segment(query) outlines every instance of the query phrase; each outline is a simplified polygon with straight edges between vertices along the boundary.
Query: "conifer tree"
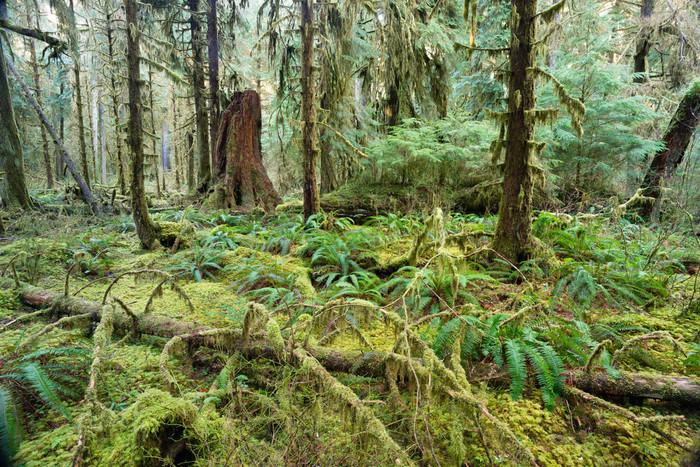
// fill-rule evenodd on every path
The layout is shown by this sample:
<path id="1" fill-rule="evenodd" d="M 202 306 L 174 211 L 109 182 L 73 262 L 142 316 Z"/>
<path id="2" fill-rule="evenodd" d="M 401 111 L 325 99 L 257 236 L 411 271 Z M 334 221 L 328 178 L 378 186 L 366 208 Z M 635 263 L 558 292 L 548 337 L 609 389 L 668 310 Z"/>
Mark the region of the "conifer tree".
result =
<path id="1" fill-rule="evenodd" d="M 532 232 L 532 195 L 535 178 L 542 176 L 542 169 L 535 164 L 535 153 L 543 150 L 545 144 L 534 140 L 535 124 L 555 121 L 558 114 L 558 109 L 536 109 L 535 80 L 541 78 L 552 81 L 560 101 L 572 116 L 572 125 L 581 137 L 582 130 L 579 118 L 586 112 L 581 102 L 571 97 L 561 84 L 545 70 L 537 66 L 536 60 L 542 49 L 538 31 L 540 22 L 550 23 L 565 4 L 565 0 L 560 1 L 541 12 L 537 12 L 538 0 L 512 0 L 510 45 L 507 49 L 510 67 L 507 73 L 508 107 L 507 112 L 491 112 L 492 117 L 500 124 L 499 138 L 491 144 L 495 163 L 500 160 L 501 154 L 505 153 L 503 168 L 503 192 L 499 208 L 499 217 L 492 246 L 496 252 L 511 262 L 517 264 L 529 258 L 536 244 Z M 465 7 L 464 15 L 467 24 L 475 31 L 476 19 L 476 0 L 471 0 Z M 473 51 L 475 41 L 470 46 Z"/>
<path id="2" fill-rule="evenodd" d="M 132 161 L 132 172 L 131 189 L 133 216 L 138 236 L 143 247 L 149 249 L 156 247 L 159 243 L 157 237 L 155 225 L 149 215 L 146 201 L 144 183 L 144 162 L 141 95 L 139 31 L 137 17 L 137 0 L 124 0 L 127 26 L 127 54 L 129 107 L 128 140 Z"/>

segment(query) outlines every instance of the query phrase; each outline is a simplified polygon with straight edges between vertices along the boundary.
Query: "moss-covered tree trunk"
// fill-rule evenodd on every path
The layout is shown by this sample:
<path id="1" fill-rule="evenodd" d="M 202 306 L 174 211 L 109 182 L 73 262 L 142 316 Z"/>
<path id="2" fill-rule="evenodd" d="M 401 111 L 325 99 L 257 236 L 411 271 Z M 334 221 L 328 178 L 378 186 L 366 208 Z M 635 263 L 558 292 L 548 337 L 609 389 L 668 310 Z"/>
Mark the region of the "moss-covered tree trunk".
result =
<path id="1" fill-rule="evenodd" d="M 90 188 L 90 182 L 86 142 L 85 137 L 85 128 L 83 110 L 83 104 L 81 86 L 81 72 L 79 44 L 76 42 L 72 44 L 71 56 L 74 62 L 73 70 L 74 74 L 74 87 L 76 106 L 76 114 L 78 129 L 78 137 L 81 162 L 81 172 L 86 183 Z M 75 17 L 74 1 L 70 0 L 70 7 L 73 17 L 71 27 L 77 28 L 77 23 Z"/>
<path id="2" fill-rule="evenodd" d="M 152 68 L 149 62 L 148 67 L 148 79 L 149 83 L 148 90 L 150 122 L 152 149 L 151 157 L 152 161 L 156 188 L 156 197 L 161 198 L 161 189 L 159 177 L 159 160 L 157 146 L 157 134 L 155 126 L 154 101 L 153 98 L 153 79 Z M 149 27 L 149 33 L 150 31 L 150 25 Z"/>
<path id="3" fill-rule="evenodd" d="M 534 133 L 534 118 L 529 114 L 535 109 L 535 79 L 528 75 L 528 69 L 535 66 L 536 54 L 534 48 L 537 35 L 537 0 L 512 0 L 510 54 L 510 72 L 508 84 L 508 107 L 505 152 L 503 191 L 499 211 L 499 217 L 492 246 L 499 254 L 516 264 L 528 258 L 534 246 L 534 239 L 531 228 L 533 179 L 532 166 L 534 149 L 532 144 Z"/>
<path id="4" fill-rule="evenodd" d="M 175 96 L 175 89 L 173 89 L 172 98 L 173 122 L 172 143 L 173 141 L 174 166 L 176 191 L 180 191 L 181 179 L 181 170 L 182 164 L 179 155 L 178 147 L 178 143 L 175 132 L 177 131 L 178 125 L 178 117 L 177 100 Z"/>
<path id="5" fill-rule="evenodd" d="M 302 138 L 303 154 L 303 184 L 304 214 L 305 220 L 320 211 L 320 198 L 317 180 L 317 165 L 318 153 L 316 145 L 316 121 L 314 67 L 314 0 L 301 0 L 301 81 L 303 134 Z"/>
<path id="6" fill-rule="evenodd" d="M 648 80 L 648 57 L 652 44 L 654 30 L 650 24 L 650 19 L 653 12 L 655 0 L 642 0 L 641 6 L 640 29 L 637 37 L 634 58 L 634 73 L 637 75 L 632 79 L 636 83 L 642 83 Z"/>
<path id="7" fill-rule="evenodd" d="M 654 154 L 651 164 L 646 174 L 641 186 L 644 196 L 652 199 L 643 201 L 641 210 L 643 216 L 648 217 L 652 212 L 654 203 L 661 195 L 662 182 L 664 178 L 670 178 L 682 162 L 685 152 L 700 121 L 700 80 L 696 80 L 690 87 L 681 100 L 676 111 L 669 124 L 662 141 L 665 143 L 665 147 Z"/>
<path id="8" fill-rule="evenodd" d="M 156 247 L 159 243 L 157 237 L 156 228 L 148 213 L 144 185 L 144 161 L 141 106 L 140 51 L 136 0 L 124 0 L 127 25 L 127 76 L 129 100 L 128 142 L 132 158 L 132 169 L 131 192 L 133 216 L 138 236 L 143 247 L 149 249 Z"/>
<path id="9" fill-rule="evenodd" d="M 40 129 L 42 144 L 42 151 L 46 173 L 47 181 L 47 187 L 51 189 L 54 185 L 53 173 L 51 165 L 51 156 L 50 156 L 48 139 L 45 127 L 42 125 Z M 33 39 L 29 39 L 28 41 L 34 86 L 35 88 L 36 99 L 41 107 L 41 92 L 40 77 L 37 57 L 36 54 L 35 42 Z M 32 16 L 30 8 L 28 4 L 26 8 L 27 24 L 30 27 L 32 23 Z M 39 29 L 39 20 L 37 14 L 36 21 L 36 28 Z"/>
<path id="10" fill-rule="evenodd" d="M 211 169 L 208 118 L 205 91 L 205 77 L 202 50 L 203 41 L 199 13 L 200 0 L 188 0 L 190 12 L 191 45 L 192 49 L 192 67 L 193 89 L 195 108 L 195 119 L 197 130 L 197 139 L 199 155 L 198 178 L 198 191 L 203 193 L 208 191 L 211 180 Z"/>
<path id="11" fill-rule="evenodd" d="M 115 78 L 116 70 L 110 68 L 110 87 L 114 120 L 117 161 L 118 184 L 122 195 L 126 194 L 126 182 L 125 169 L 122 152 L 120 129 L 119 94 Z M 110 67 L 114 62 L 115 58 L 114 49 L 114 44 L 115 38 L 113 37 L 112 16 L 107 7 L 106 12 L 106 32 L 108 47 L 108 51 L 110 62 Z"/>
<path id="12" fill-rule="evenodd" d="M 25 208 L 32 208 L 32 203 L 27 190 L 24 168 L 24 160 L 21 142 L 15 119 L 7 74 L 3 44 L 3 36 L 0 35 L 0 114 L 3 118 L 0 118 L 0 172 L 5 172 L 2 176 L 4 182 L 0 184 L 0 196 L 4 204 L 11 206 L 19 206 Z M 0 0 L 1 5 L 4 1 Z"/>
<path id="13" fill-rule="evenodd" d="M 262 205 L 266 212 L 274 212 L 275 206 L 281 204 L 281 200 L 267 174 L 262 162 L 260 135 L 261 137 L 261 107 L 259 94 L 254 89 L 241 92 L 235 92 L 230 107 L 223 113 L 215 150 L 215 158 L 219 163 L 214 169 L 217 179 L 222 180 L 220 200 L 225 208 L 240 207 L 250 209 L 257 205 Z"/>
<path id="14" fill-rule="evenodd" d="M 210 97 L 209 102 L 209 118 L 211 146 L 212 166 L 216 166 L 218 161 L 216 160 L 217 154 L 215 150 L 221 115 L 219 93 L 219 51 L 217 17 L 217 0 L 208 0 L 207 21 L 207 39 L 208 61 L 209 93 Z M 212 169 L 212 177 L 216 179 L 216 171 Z"/>

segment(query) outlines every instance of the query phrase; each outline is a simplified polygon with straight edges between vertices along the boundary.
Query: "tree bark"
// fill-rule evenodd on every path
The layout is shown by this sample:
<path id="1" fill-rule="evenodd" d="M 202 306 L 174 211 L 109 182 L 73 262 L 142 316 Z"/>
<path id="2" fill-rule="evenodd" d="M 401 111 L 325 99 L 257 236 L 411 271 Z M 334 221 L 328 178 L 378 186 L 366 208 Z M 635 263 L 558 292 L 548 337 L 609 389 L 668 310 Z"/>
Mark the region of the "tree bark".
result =
<path id="1" fill-rule="evenodd" d="M 648 56 L 652 45 L 653 29 L 650 25 L 650 19 L 654 9 L 654 4 L 655 0 L 643 0 L 640 8 L 641 12 L 640 23 L 640 30 L 637 37 L 635 54 L 634 55 L 634 73 L 638 75 L 633 78 L 634 83 L 642 83 L 648 81 Z"/>
<path id="2" fill-rule="evenodd" d="M 208 63 L 209 87 L 210 100 L 209 101 L 209 119 L 211 144 L 212 166 L 215 167 L 220 163 L 217 159 L 216 145 L 217 137 L 219 131 L 220 119 L 219 72 L 219 51 L 218 36 L 217 13 L 217 0 L 208 0 L 207 27 Z M 215 180 L 217 176 L 216 170 L 212 170 L 212 176 Z"/>
<path id="3" fill-rule="evenodd" d="M 149 62 L 148 67 L 148 78 L 149 84 L 148 88 L 149 94 L 149 106 L 151 130 L 152 152 L 153 168 L 156 187 L 156 198 L 161 198 L 161 190 L 159 176 L 159 161 L 156 138 L 157 133 L 155 126 L 154 106 L 153 95 L 153 81 L 152 68 Z M 149 30 L 150 32 L 150 25 Z"/>
<path id="4" fill-rule="evenodd" d="M 110 73 L 111 94 L 113 111 L 115 126 L 114 130 L 115 134 L 117 157 L 118 171 L 118 182 L 122 196 L 126 194 L 126 180 L 124 163 L 123 158 L 120 131 L 120 114 L 119 110 L 120 106 L 119 97 L 115 78 L 116 70 L 112 69 Z M 108 52 L 110 60 L 110 65 L 114 64 L 115 57 L 114 52 L 114 45 L 115 37 L 113 39 L 112 18 L 108 8 L 106 11 L 106 31 L 108 46 Z"/>
<path id="5" fill-rule="evenodd" d="M 633 397 L 659 399 L 694 406 L 700 405 L 700 379 L 696 378 L 620 372 L 620 379 L 611 377 L 605 372 L 570 371 L 564 375 L 569 384 L 591 394 L 621 397 Z M 346 373 L 367 377 L 382 378 L 386 377 L 385 359 L 389 353 L 378 351 L 367 352 L 338 350 L 322 347 L 313 347 L 306 350 L 312 355 L 329 371 Z M 36 309 L 46 309 L 52 307 L 57 314 L 72 315 L 91 313 L 98 322 L 102 312 L 102 305 L 72 297 L 67 297 L 26 284 L 21 284 L 18 294 L 22 303 Z M 167 338 L 210 330 L 211 328 L 196 323 L 180 321 L 161 316 L 149 314 L 141 317 L 137 324 L 137 333 Z M 277 361 L 278 355 L 272 342 L 262 339 L 257 341 L 225 340 L 229 350 L 237 350 L 248 358 L 266 358 Z M 134 323 L 131 317 L 121 309 L 116 309 L 113 315 L 115 329 L 125 332 L 132 331 Z M 213 338 L 192 339 L 193 344 L 221 349 L 221 341 Z M 14 279 L 4 278 L 0 280 L 0 289 L 15 288 Z M 421 364 L 418 358 L 415 364 Z"/>
<path id="6" fill-rule="evenodd" d="M 303 152 L 303 179 L 304 217 L 307 219 L 320 211 L 320 197 L 316 174 L 318 153 L 316 146 L 316 120 L 315 97 L 314 66 L 314 0 L 301 0 L 301 81 L 303 134 L 302 138 Z"/>
<path id="7" fill-rule="evenodd" d="M 0 123 L 0 169 L 2 180 L 0 184 L 0 201 L 6 205 L 16 205 L 25 208 L 32 208 L 32 202 L 28 193 L 24 171 L 24 157 L 14 112 L 5 63 L 5 58 L 3 50 L 3 36 L 0 35 L 0 114 L 2 117 Z M 0 21 L 7 22 L 7 9 L 6 0 L 0 0 Z M 8 60 L 8 65 L 12 64 Z"/>
<path id="8" fill-rule="evenodd" d="M 129 104 L 128 141 L 132 156 L 132 173 L 131 188 L 133 216 L 138 236 L 143 247 L 147 249 L 152 249 L 159 245 L 155 225 L 148 214 L 144 185 L 144 161 L 142 127 L 140 76 L 140 48 L 139 44 L 140 34 L 138 29 L 136 0 L 124 0 L 127 25 L 127 53 Z"/>
<path id="9" fill-rule="evenodd" d="M 200 0 L 188 0 L 190 12 L 190 24 L 191 34 L 193 87 L 195 106 L 195 118 L 197 130 L 197 138 L 199 154 L 198 181 L 198 191 L 204 193 L 208 191 L 211 180 L 210 146 L 207 109 L 205 94 L 204 65 L 202 53 L 202 37 L 200 20 L 198 19 Z"/>
<path id="10" fill-rule="evenodd" d="M 219 163 L 214 169 L 217 178 L 222 181 L 222 199 L 224 208 L 240 207 L 251 209 L 256 205 L 262 205 L 267 213 L 274 212 L 275 207 L 282 202 L 267 174 L 263 164 L 261 152 L 261 110 L 260 97 L 256 91 L 249 90 L 242 92 L 235 92 L 230 106 L 223 114 L 216 145 L 215 158 Z"/>
<path id="11" fill-rule="evenodd" d="M 187 181 L 188 189 L 191 193 L 195 188 L 195 174 L 194 176 L 195 168 L 194 145 L 194 138 L 190 130 L 187 135 L 188 148 L 187 159 Z"/>
<path id="12" fill-rule="evenodd" d="M 662 180 L 670 178 L 682 162 L 685 152 L 700 121 L 700 80 L 696 80 L 682 98 L 674 115 L 671 120 L 663 138 L 666 147 L 660 150 L 654 155 L 641 186 L 644 196 L 653 199 L 641 201 L 641 214 L 647 218 L 651 215 L 655 202 L 661 195 Z"/>
<path id="13" fill-rule="evenodd" d="M 42 123 L 52 137 L 54 142 L 61 157 L 79 186 L 83 195 L 84 199 L 90 206 L 94 214 L 98 214 L 100 211 L 99 207 L 86 182 L 81 176 L 79 171 L 72 159 L 69 157 L 61 140 L 48 119 L 32 95 L 29 89 L 22 79 L 18 72 L 14 68 L 8 59 L 7 64 L 10 70 L 20 84 L 28 101 L 36 111 Z"/>
<path id="14" fill-rule="evenodd" d="M 104 104 L 100 101 L 98 105 L 98 121 L 100 132 L 100 144 L 101 166 L 101 182 L 104 186 L 108 184 L 107 171 L 107 148 L 106 137 L 104 113 Z"/>
<path id="15" fill-rule="evenodd" d="M 179 156 L 177 139 L 175 133 L 178 129 L 178 116 L 177 101 L 175 95 L 175 89 L 173 89 L 172 99 L 173 119 L 173 128 L 172 137 L 173 145 L 175 181 L 176 187 L 176 191 L 180 191 L 181 179 L 181 170 L 182 164 Z"/>
<path id="16" fill-rule="evenodd" d="M 530 144 L 534 135 L 534 120 L 525 113 L 535 108 L 535 79 L 528 76 L 527 70 L 535 66 L 536 53 L 534 49 L 537 29 L 537 0 L 513 0 L 512 5 L 513 12 L 512 17 L 517 18 L 517 24 L 512 25 L 510 45 L 510 69 L 508 89 L 508 114 L 505 147 L 505 155 L 503 189 L 499 210 L 499 216 L 493 243 L 494 250 L 511 262 L 517 264 L 527 259 L 534 246 L 534 238 L 532 234 L 532 202 L 533 180 L 532 168 L 534 147 Z"/>
<path id="17" fill-rule="evenodd" d="M 51 165 L 51 159 L 49 151 L 49 145 L 46 130 L 42 124 L 40 130 L 42 142 L 42 148 L 47 179 L 47 187 L 51 190 L 54 186 L 53 172 Z M 29 39 L 29 43 L 30 59 L 32 67 L 33 80 L 35 89 L 36 99 L 39 105 L 41 106 L 41 92 L 40 77 L 34 39 Z M 32 25 L 31 8 L 27 5 L 26 10 L 28 27 Z M 37 14 L 36 23 L 37 30 L 39 27 L 39 20 Z"/>
<path id="18" fill-rule="evenodd" d="M 161 144 L 161 152 L 162 174 L 162 185 L 163 191 L 167 191 L 166 186 L 166 172 L 170 169 L 169 148 L 169 136 L 167 123 L 163 122 Z"/>
<path id="19" fill-rule="evenodd" d="M 3 56 L 0 60 L 0 114 L 2 118 L 0 122 L 0 171 L 4 180 L 0 185 L 0 197 L 3 203 L 9 206 L 19 206 L 25 208 L 32 208 L 32 203 L 28 193 L 24 171 L 24 156 L 14 114 L 5 64 L 5 57 L 3 52 Z M 0 50 L 2 50 L 3 44 L 2 36 L 0 36 Z"/>
<path id="20" fill-rule="evenodd" d="M 71 52 L 74 63 L 73 69 L 75 82 L 74 87 L 76 102 L 77 119 L 78 127 L 79 150 L 81 161 L 81 168 L 83 177 L 89 189 L 90 185 L 89 170 L 88 166 L 87 149 L 85 138 L 85 129 L 83 113 L 83 109 L 81 85 L 80 51 L 78 49 L 78 44 L 73 44 L 74 48 Z M 72 17 L 72 23 L 69 27 L 77 28 L 77 23 L 75 19 L 74 1 L 70 0 L 70 6 Z"/>

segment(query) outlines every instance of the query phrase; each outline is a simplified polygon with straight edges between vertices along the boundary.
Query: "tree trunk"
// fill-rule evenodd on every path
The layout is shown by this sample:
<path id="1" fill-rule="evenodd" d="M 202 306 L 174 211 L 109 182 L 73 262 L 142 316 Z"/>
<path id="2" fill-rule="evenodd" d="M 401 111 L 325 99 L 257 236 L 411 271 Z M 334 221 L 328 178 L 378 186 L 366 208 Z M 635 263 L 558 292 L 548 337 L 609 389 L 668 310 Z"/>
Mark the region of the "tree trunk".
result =
<path id="1" fill-rule="evenodd" d="M 219 60 L 218 56 L 219 52 L 217 16 L 217 0 L 208 0 L 207 27 L 208 63 L 209 87 L 210 100 L 209 103 L 209 120 L 210 130 L 209 134 L 211 141 L 212 166 L 215 167 L 221 163 L 217 160 L 216 143 L 220 122 L 219 70 Z M 217 177 L 217 173 L 215 169 L 211 171 L 213 179 Z"/>
<path id="2" fill-rule="evenodd" d="M 512 17 L 517 18 L 517 24 L 513 25 L 511 31 L 507 131 L 506 135 L 503 191 L 493 245 L 494 250 L 511 262 L 517 264 L 528 258 L 534 246 L 534 238 L 532 234 L 532 196 L 533 186 L 532 161 L 534 148 L 532 144 L 534 133 L 534 119 L 527 116 L 526 112 L 534 110 L 535 104 L 535 79 L 528 76 L 528 69 L 534 67 L 536 55 L 534 48 L 537 29 L 537 0 L 513 0 L 512 4 L 513 12 Z"/>
<path id="3" fill-rule="evenodd" d="M 42 123 L 52 137 L 62 159 L 70 171 L 80 188 L 85 201 L 91 206 L 94 215 L 100 212 L 99 207 L 87 184 L 80 174 L 78 169 L 72 160 L 68 155 L 62 143 L 48 119 L 32 95 L 31 92 L 17 71 L 8 60 L 7 63 L 10 70 L 20 84 L 28 101 L 36 111 Z"/>
<path id="4" fill-rule="evenodd" d="M 49 145 L 46 130 L 42 124 L 40 128 L 42 143 L 42 148 L 47 180 L 47 187 L 51 190 L 54 186 L 53 172 L 51 165 L 51 159 L 49 151 Z M 41 107 L 41 92 L 40 77 L 37 57 L 36 54 L 35 42 L 33 39 L 29 39 L 29 43 L 30 59 L 32 67 L 32 71 L 36 97 L 38 103 Z M 27 25 L 31 27 L 32 20 L 30 8 L 28 4 L 26 8 L 27 20 Z M 37 14 L 36 23 L 37 30 L 39 28 L 39 20 Z"/>
<path id="5" fill-rule="evenodd" d="M 120 189 L 122 195 L 126 194 L 126 183 L 125 168 L 123 159 L 121 142 L 120 113 L 119 92 L 118 92 L 115 78 L 116 70 L 111 70 L 110 74 L 110 78 L 113 112 L 115 125 L 114 128 L 117 154 L 118 174 L 118 182 Z M 112 24 L 112 18 L 108 8 L 106 11 L 106 32 L 108 44 L 108 51 L 110 60 L 110 64 L 114 64 L 115 57 L 114 54 L 114 44 Z"/>
<path id="6" fill-rule="evenodd" d="M 192 50 L 192 70 L 194 98 L 195 104 L 195 118 L 197 130 L 197 138 L 199 154 L 198 181 L 198 191 L 204 193 L 208 191 L 211 180 L 211 171 L 209 134 L 207 108 L 205 94 L 204 66 L 202 52 L 202 38 L 200 21 L 198 17 L 199 5 L 199 0 L 188 0 L 190 11 L 191 44 Z"/>
<path id="7" fill-rule="evenodd" d="M 88 166 L 87 149 L 85 138 L 85 129 L 83 113 L 83 109 L 81 85 L 80 52 L 78 49 L 78 44 L 74 44 L 74 48 L 71 52 L 74 63 L 73 69 L 75 82 L 74 89 L 76 102 L 79 148 L 81 160 L 81 168 L 83 177 L 89 189 L 90 185 L 89 170 Z M 74 1 L 70 0 L 70 7 L 73 18 L 72 23 L 69 27 L 77 28 L 77 23 L 75 19 Z"/>
<path id="8" fill-rule="evenodd" d="M 92 170 L 95 183 L 97 183 L 100 179 L 98 166 L 100 166 L 100 148 L 101 146 L 100 141 L 98 104 L 99 98 L 97 88 L 97 82 L 94 76 L 91 81 L 92 87 L 92 92 L 87 93 L 91 95 L 91 106 L 90 108 L 91 112 L 92 148 L 92 154 L 93 152 L 92 163 L 93 167 Z"/>
<path id="9" fill-rule="evenodd" d="M 320 211 L 320 201 L 319 188 L 317 182 L 317 173 L 316 122 L 314 68 L 314 5 L 313 0 L 301 0 L 301 80 L 303 135 L 303 177 L 304 217 L 307 219 Z"/>
<path id="10" fill-rule="evenodd" d="M 188 189 L 191 193 L 195 188 L 195 177 L 194 173 L 195 169 L 194 144 L 194 138 L 190 130 L 187 135 L 188 148 L 187 159 L 187 181 Z"/>
<path id="11" fill-rule="evenodd" d="M 159 244 L 156 233 L 156 228 L 148 213 L 144 185 L 144 161 L 142 127 L 140 76 L 140 49 L 139 44 L 140 34 L 138 29 L 136 0 L 124 0 L 127 25 L 127 53 L 129 105 L 128 141 L 132 156 L 132 173 L 131 188 L 133 216 L 138 236 L 143 247 L 151 250 Z"/>
<path id="12" fill-rule="evenodd" d="M 0 89 L 0 113 L 2 117 L 0 123 L 0 172 L 4 172 L 4 183 L 0 183 L 0 195 L 3 203 L 10 206 L 14 205 L 26 208 L 32 208 L 32 203 L 27 190 L 24 168 L 24 160 L 21 142 L 16 124 L 5 63 L 5 56 L 3 50 L 3 36 L 0 35 Z M 0 0 L 0 7 L 6 7 L 5 0 Z M 7 19 L 1 12 L 0 19 Z"/>
<path id="13" fill-rule="evenodd" d="M 173 119 L 173 130 L 172 137 L 173 145 L 175 181 L 176 187 L 176 191 L 180 191 L 181 179 L 181 170 L 182 164 L 179 156 L 178 149 L 178 143 L 175 134 L 178 128 L 178 118 L 177 101 L 175 95 L 175 89 L 173 89 L 172 99 Z"/>
<path id="14" fill-rule="evenodd" d="M 106 137 L 104 113 L 104 104 L 100 101 L 98 105 L 98 120 L 100 131 L 100 141 L 101 147 L 100 151 L 101 157 L 101 182 L 104 186 L 108 184 L 107 171 L 107 150 Z"/>
<path id="15" fill-rule="evenodd" d="M 56 180 L 64 180 L 65 178 L 66 165 L 63 159 L 61 150 L 56 145 Z M 65 120 L 64 113 L 61 107 L 58 112 L 59 114 L 59 129 L 58 138 L 61 142 L 64 140 L 65 126 Z M 65 85 L 63 79 L 63 75 L 60 75 L 59 97 L 63 95 L 65 90 Z"/>
<path id="16" fill-rule="evenodd" d="M 170 169 L 169 148 L 168 128 L 166 123 L 164 122 L 162 127 L 161 150 L 162 174 L 162 185 L 163 191 L 167 191 L 166 186 L 166 171 Z"/>
<path id="17" fill-rule="evenodd" d="M 564 375 L 569 384 L 589 393 L 608 396 L 649 398 L 677 402 L 691 407 L 700 405 L 700 378 L 629 373 L 620 370 L 620 378 L 613 378 L 605 372 L 570 371 Z M 329 371 L 347 373 L 360 376 L 378 378 L 386 377 L 385 360 L 389 353 L 378 351 L 367 352 L 338 350 L 321 347 L 309 347 L 308 351 Z M 22 303 L 36 309 L 52 308 L 58 314 L 76 315 L 90 312 L 98 321 L 102 312 L 102 305 L 40 289 L 27 284 L 21 284 L 18 294 Z M 197 323 L 180 321 L 157 315 L 147 315 L 137 321 L 137 332 L 167 338 L 204 331 L 212 329 Z M 277 360 L 277 353 L 273 344 L 265 339 L 245 342 L 239 339 L 226 341 L 229 350 L 239 351 L 247 358 L 266 358 Z M 131 317 L 120 308 L 113 312 L 114 328 L 124 332 L 132 331 L 134 323 Z M 221 349 L 221 340 L 202 337 L 192 341 L 193 345 L 207 346 Z M 15 287 L 14 279 L 4 278 L 0 280 L 0 289 L 10 289 Z M 415 359 L 416 365 L 420 365 L 421 359 Z"/>
<path id="18" fill-rule="evenodd" d="M 156 189 L 156 198 L 161 198 L 161 192 L 159 176 L 159 160 L 157 146 L 154 110 L 153 91 L 153 81 L 152 68 L 149 62 L 148 67 L 148 72 L 149 84 L 148 88 L 149 92 L 149 106 L 151 130 L 152 152 L 152 156 L 151 156 L 154 174 Z M 149 30 L 150 32 L 150 25 Z"/>
<path id="19" fill-rule="evenodd" d="M 260 97 L 256 91 L 249 90 L 242 92 L 235 92 L 230 106 L 223 114 L 215 151 L 215 160 L 219 161 L 219 165 L 214 167 L 217 178 L 223 181 L 223 208 L 239 207 L 250 209 L 257 205 L 262 205 L 267 213 L 274 212 L 275 207 L 282 202 L 267 174 L 262 162 L 260 137 L 261 133 L 261 112 Z"/>
<path id="20" fill-rule="evenodd" d="M 655 0 L 642 0 L 641 8 L 640 29 L 636 43 L 636 48 L 634 56 L 634 73 L 638 75 L 633 78 L 634 83 L 642 83 L 648 81 L 648 57 L 652 44 L 652 40 L 654 31 L 652 26 L 650 26 L 650 19 L 653 12 Z"/>
<path id="21" fill-rule="evenodd" d="M 652 211 L 654 203 L 661 195 L 662 180 L 670 178 L 682 162 L 686 150 L 700 120 L 700 80 L 696 80 L 684 95 L 665 133 L 663 140 L 665 148 L 658 151 L 654 156 L 641 186 L 643 195 L 654 200 L 646 200 L 641 202 L 641 212 L 644 217 L 648 218 Z"/>

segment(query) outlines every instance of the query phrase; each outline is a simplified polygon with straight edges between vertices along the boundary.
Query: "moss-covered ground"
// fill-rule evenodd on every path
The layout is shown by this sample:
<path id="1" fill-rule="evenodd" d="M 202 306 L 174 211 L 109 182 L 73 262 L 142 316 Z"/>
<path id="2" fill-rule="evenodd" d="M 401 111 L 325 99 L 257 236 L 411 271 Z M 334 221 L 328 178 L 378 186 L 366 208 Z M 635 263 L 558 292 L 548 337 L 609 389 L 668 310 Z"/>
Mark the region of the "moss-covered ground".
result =
<path id="1" fill-rule="evenodd" d="M 14 218 L 0 247 L 4 275 L 62 294 L 69 269 L 68 293 L 99 304 L 113 281 L 124 272 L 158 270 L 162 273 L 125 275 L 108 292 L 139 316 L 151 300 L 148 313 L 214 329 L 227 328 L 278 344 L 275 357 L 248 358 L 222 347 L 181 345 L 162 357 L 167 338 L 115 329 L 95 374 L 92 370 L 96 319 L 56 327 L 23 345 L 58 318 L 53 312 L 20 322 L 13 322 L 30 311 L 11 288 L 0 292 L 0 400 L 3 416 L 12 408 L 17 427 L 15 464 L 22 465 L 286 465 L 526 465 L 520 449 L 528 450 L 541 466 L 691 465 L 700 425 L 700 407 L 638 397 L 600 396 L 628 413 L 567 392 L 569 371 L 586 366 L 614 376 L 620 371 L 700 378 L 700 285 L 688 264 L 700 263 L 700 247 L 693 237 L 648 229 L 621 218 L 540 214 L 533 224 L 541 245 L 532 260 L 514 269 L 487 250 L 495 219 L 460 215 L 381 215 L 360 226 L 332 215 L 319 215 L 304 223 L 291 204 L 272 217 L 177 209 L 156 214 L 156 221 L 165 222 L 171 245 L 181 236 L 177 253 L 168 248 L 150 252 L 141 250 L 129 218 L 34 215 Z M 320 373 L 291 354 L 304 346 L 392 353 L 408 358 L 408 364 L 395 368 L 387 363 L 386 374 Z M 84 391 L 94 381 L 98 405 L 87 404 Z M 460 389 L 479 403 L 465 408 L 455 394 Z M 382 429 L 400 447 L 400 455 L 382 439 Z M 254 315 L 248 302 L 261 303 L 264 316 Z M 171 391 L 162 373 L 167 370 L 177 384 Z M 34 367 L 44 376 L 32 379 L 25 375 Z M 12 433 L 0 431 L 7 446 Z"/>

